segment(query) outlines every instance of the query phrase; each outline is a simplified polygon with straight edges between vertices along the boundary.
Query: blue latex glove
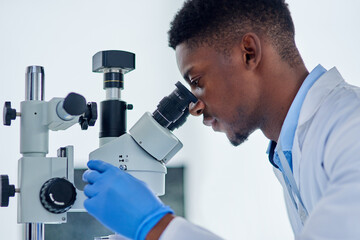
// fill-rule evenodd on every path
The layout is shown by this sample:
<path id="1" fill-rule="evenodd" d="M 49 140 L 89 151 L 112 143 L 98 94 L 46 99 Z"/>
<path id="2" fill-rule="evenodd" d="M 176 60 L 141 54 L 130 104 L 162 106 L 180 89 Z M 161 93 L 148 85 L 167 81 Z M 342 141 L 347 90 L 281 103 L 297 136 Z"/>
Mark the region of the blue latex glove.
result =
<path id="1" fill-rule="evenodd" d="M 165 214 L 170 213 L 174 213 L 172 209 L 161 202 L 159 198 L 155 196 L 145 183 L 137 179 L 129 174 L 110 164 L 97 160 L 89 160 L 88 165 L 89 169 L 83 175 L 83 180 L 88 183 L 84 189 L 84 193 L 89 198 L 84 201 L 84 208 L 93 216 L 104 225 L 113 231 L 131 239 L 145 239 L 148 233 Z"/>

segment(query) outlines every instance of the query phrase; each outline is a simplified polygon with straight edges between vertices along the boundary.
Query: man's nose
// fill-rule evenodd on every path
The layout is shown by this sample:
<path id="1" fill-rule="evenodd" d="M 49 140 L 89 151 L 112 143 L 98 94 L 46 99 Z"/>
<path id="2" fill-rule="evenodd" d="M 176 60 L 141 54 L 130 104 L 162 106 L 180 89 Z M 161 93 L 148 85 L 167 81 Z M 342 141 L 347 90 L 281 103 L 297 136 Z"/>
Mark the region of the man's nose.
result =
<path id="1" fill-rule="evenodd" d="M 189 108 L 189 112 L 194 116 L 198 116 L 202 115 L 205 107 L 205 104 L 200 100 L 199 100 L 195 103 L 190 103 Z"/>

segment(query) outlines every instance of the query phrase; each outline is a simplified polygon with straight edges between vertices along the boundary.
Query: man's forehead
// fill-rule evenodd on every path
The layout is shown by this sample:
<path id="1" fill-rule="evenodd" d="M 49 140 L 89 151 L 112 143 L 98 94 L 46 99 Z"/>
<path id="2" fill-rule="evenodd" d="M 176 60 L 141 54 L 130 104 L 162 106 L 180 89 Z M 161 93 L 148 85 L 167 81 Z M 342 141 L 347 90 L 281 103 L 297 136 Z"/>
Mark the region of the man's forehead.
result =
<path id="1" fill-rule="evenodd" d="M 197 65 L 206 60 L 209 60 L 210 56 L 212 58 L 216 56 L 214 56 L 215 50 L 211 48 L 208 46 L 197 46 L 195 47 L 190 44 L 186 43 L 180 43 L 176 48 L 176 55 L 177 61 L 180 71 L 185 71 L 186 68 L 190 68 L 194 66 L 192 65 Z"/>
<path id="2" fill-rule="evenodd" d="M 186 73 L 189 72 L 189 69 L 192 68 L 192 59 L 195 52 L 193 50 L 192 52 L 190 48 L 186 43 L 182 43 L 178 45 L 177 45 L 175 50 L 176 52 L 176 58 L 179 69 L 184 78 L 186 77 Z"/>
<path id="3" fill-rule="evenodd" d="M 178 61 L 180 60 L 184 60 L 185 57 L 189 57 L 189 55 L 191 51 L 191 50 L 187 43 L 183 42 L 185 43 L 180 43 L 182 44 L 177 45 L 175 50 L 176 52 L 176 56 Z M 194 50 L 193 48 L 192 50 Z"/>
<path id="4" fill-rule="evenodd" d="M 176 57 L 178 66 L 181 73 L 184 76 L 186 72 L 193 68 L 195 69 L 202 68 L 209 65 L 218 65 L 226 61 L 229 61 L 229 56 L 225 57 L 225 55 L 216 50 L 214 47 L 205 44 L 195 47 L 190 45 L 186 43 L 180 43 L 176 48 Z"/>

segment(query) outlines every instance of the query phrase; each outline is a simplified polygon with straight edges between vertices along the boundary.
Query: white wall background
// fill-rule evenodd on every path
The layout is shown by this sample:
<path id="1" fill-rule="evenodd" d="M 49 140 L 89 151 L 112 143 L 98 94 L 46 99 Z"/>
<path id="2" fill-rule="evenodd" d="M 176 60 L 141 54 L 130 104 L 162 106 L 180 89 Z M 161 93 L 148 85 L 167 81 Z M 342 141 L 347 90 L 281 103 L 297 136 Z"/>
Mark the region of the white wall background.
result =
<path id="1" fill-rule="evenodd" d="M 128 113 L 128 126 L 132 125 L 145 111 L 152 111 L 162 97 L 170 93 L 174 88 L 174 83 L 181 79 L 177 69 L 174 53 L 167 45 L 167 32 L 174 13 L 181 7 L 183 0 L 126 1 L 122 0 L 84 0 L 40 1 L 16 0 L 10 1 L 0 0 L 0 105 L 11 99 L 13 107 L 19 109 L 19 104 L 24 98 L 24 70 L 27 65 L 44 65 L 46 74 L 46 100 L 56 97 L 63 97 L 71 91 L 82 93 L 89 101 L 101 102 L 104 98 L 102 87 L 102 75 L 91 73 L 91 58 L 97 51 L 107 49 L 118 49 L 134 52 L 136 56 L 136 70 L 126 75 L 123 99 L 135 106 L 134 110 Z M 201 118 L 190 118 L 184 126 L 174 133 L 184 142 L 184 149 L 172 161 L 172 165 L 186 164 L 187 168 L 186 177 L 186 207 L 188 219 L 228 239 L 292 239 L 293 235 L 287 218 L 282 196 L 282 191 L 273 174 L 265 152 L 268 141 L 259 131 L 255 132 L 246 143 L 236 148 L 231 146 L 223 134 L 216 133 L 202 125 Z M 288 0 L 295 24 L 297 44 L 309 70 L 320 63 L 327 68 L 337 66 L 347 81 L 360 86 L 359 49 L 360 2 L 355 0 L 340 1 L 330 0 Z M 49 156 L 55 156 L 57 147 L 74 144 L 76 162 L 78 166 L 85 165 L 88 153 L 98 146 L 98 125 L 87 131 L 81 131 L 77 125 L 64 132 L 52 132 L 50 136 L 50 149 Z M 20 157 L 19 150 L 19 118 L 10 127 L 0 126 L 0 174 L 8 174 L 12 183 L 17 181 L 17 161 Z M 10 208 L 0 208 L 0 239 L 21 239 L 20 228 L 16 223 L 16 199 L 11 199 Z"/>

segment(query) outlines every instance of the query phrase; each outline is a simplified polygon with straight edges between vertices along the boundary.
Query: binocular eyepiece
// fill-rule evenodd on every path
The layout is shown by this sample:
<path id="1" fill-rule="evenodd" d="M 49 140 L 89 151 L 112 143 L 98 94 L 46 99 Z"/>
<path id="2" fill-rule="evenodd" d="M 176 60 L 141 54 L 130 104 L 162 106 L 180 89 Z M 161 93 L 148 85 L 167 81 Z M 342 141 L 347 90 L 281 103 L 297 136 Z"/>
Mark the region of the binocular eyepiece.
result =
<path id="1" fill-rule="evenodd" d="M 197 99 L 188 89 L 179 82 L 175 84 L 177 88 L 168 96 L 163 98 L 157 106 L 157 108 L 153 114 L 154 119 L 161 125 L 166 128 L 172 131 L 176 128 L 182 126 L 189 114 L 189 110 L 188 107 L 191 102 L 196 103 Z"/>

